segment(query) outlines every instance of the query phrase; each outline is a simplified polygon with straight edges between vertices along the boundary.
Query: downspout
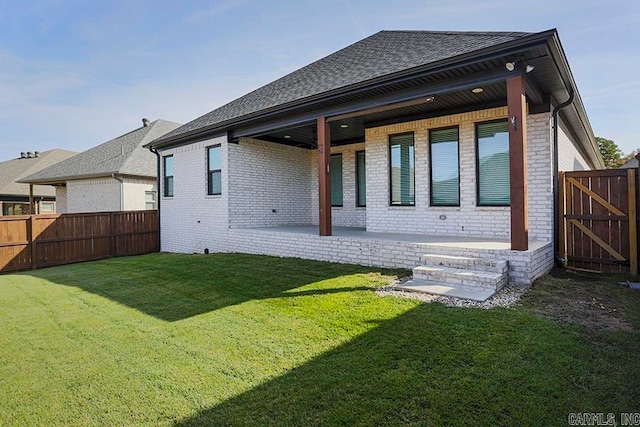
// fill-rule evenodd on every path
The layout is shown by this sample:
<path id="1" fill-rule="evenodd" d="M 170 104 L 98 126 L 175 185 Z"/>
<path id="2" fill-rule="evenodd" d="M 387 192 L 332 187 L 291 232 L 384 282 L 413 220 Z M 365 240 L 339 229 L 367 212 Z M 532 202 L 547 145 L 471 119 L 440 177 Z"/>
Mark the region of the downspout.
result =
<path id="1" fill-rule="evenodd" d="M 123 179 L 119 177 L 114 173 L 112 173 L 112 178 L 120 182 L 120 211 L 124 211 L 124 183 Z"/>
<path id="2" fill-rule="evenodd" d="M 564 108 L 572 104 L 574 99 L 574 91 L 571 87 L 567 87 L 569 98 L 564 102 L 556 106 L 552 112 L 553 122 L 553 150 L 554 154 L 553 171 L 553 187 L 554 218 L 554 251 L 556 264 L 559 266 L 563 266 L 566 260 L 562 259 L 559 250 L 559 212 L 555 212 L 559 205 L 558 194 L 558 176 L 559 172 L 558 155 L 559 150 L 558 145 L 559 122 L 558 117 L 559 112 Z"/>
<path id="3" fill-rule="evenodd" d="M 157 150 L 153 147 L 148 147 L 150 151 L 156 155 L 157 159 L 157 182 L 156 201 L 158 220 L 158 250 L 161 251 L 161 225 L 160 227 L 161 221 L 161 208 L 160 210 L 161 196 L 160 192 L 161 186 L 161 159 L 160 155 Z"/>

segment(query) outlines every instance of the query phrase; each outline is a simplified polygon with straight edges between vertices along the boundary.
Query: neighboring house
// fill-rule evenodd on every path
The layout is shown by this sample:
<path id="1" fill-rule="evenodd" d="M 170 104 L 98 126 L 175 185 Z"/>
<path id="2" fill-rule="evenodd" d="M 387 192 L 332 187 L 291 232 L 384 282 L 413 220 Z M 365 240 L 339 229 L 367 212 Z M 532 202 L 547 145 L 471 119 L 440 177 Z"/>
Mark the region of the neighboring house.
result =
<path id="1" fill-rule="evenodd" d="M 30 193 L 30 186 L 24 183 L 16 182 L 34 172 L 64 160 L 78 153 L 60 149 L 53 149 L 42 152 L 21 152 L 19 158 L 0 163 L 0 215 L 17 215 L 29 213 Z M 52 187 L 36 185 L 33 189 L 33 198 L 35 213 L 52 213 L 56 212 L 55 191 Z"/>
<path id="2" fill-rule="evenodd" d="M 175 252 L 230 251 L 290 256 L 389 267 L 416 267 L 424 254 L 439 254 L 445 267 L 423 268 L 440 273 L 436 281 L 466 283 L 464 267 L 494 268 L 475 258 L 499 261 L 498 270 L 508 261 L 509 281 L 526 284 L 548 271 L 554 263 L 554 218 L 557 170 L 602 168 L 603 164 L 585 111 L 555 29 L 538 33 L 480 32 L 382 31 L 321 59 L 221 107 L 147 144 L 162 155 L 161 250 Z M 503 276 L 495 287 L 507 281 Z"/>
<path id="3" fill-rule="evenodd" d="M 21 179 L 24 183 L 55 186 L 55 192 L 58 203 L 57 210 L 61 213 L 73 213 L 157 209 L 157 156 L 141 146 L 179 127 L 180 124 L 162 120 L 150 122 L 144 118 L 142 127 L 76 155 L 66 160 Z"/>
<path id="4" fill-rule="evenodd" d="M 638 168 L 639 166 L 639 162 L 638 158 L 640 157 L 640 153 L 633 158 L 621 166 L 619 167 L 623 169 Z"/>

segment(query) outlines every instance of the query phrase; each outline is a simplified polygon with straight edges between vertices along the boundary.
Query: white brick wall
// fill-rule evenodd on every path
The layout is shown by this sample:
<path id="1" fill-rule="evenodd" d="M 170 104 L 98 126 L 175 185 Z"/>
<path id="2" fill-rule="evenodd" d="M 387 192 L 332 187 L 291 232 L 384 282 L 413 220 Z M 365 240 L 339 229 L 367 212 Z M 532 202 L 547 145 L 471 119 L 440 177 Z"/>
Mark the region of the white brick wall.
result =
<path id="1" fill-rule="evenodd" d="M 237 144 L 227 144 L 225 137 L 162 151 L 161 155 L 174 154 L 174 197 L 162 199 L 162 251 L 200 253 L 207 247 L 210 251 L 260 253 L 389 267 L 415 267 L 426 248 L 421 244 L 384 241 L 361 240 L 335 236 L 321 238 L 317 236 L 252 230 L 244 228 L 317 223 L 318 213 L 317 180 L 317 152 L 245 138 Z M 373 128 L 366 131 L 366 144 L 334 147 L 331 152 L 343 154 L 344 208 L 333 208 L 333 225 L 366 226 L 369 231 L 422 234 L 450 234 L 460 236 L 508 237 L 510 232 L 510 213 L 507 207 L 476 207 L 474 123 L 506 117 L 506 107 Z M 530 238 L 540 240 L 530 251 L 522 252 L 501 250 L 457 251 L 472 256 L 492 256 L 510 261 L 512 281 L 527 283 L 550 268 L 553 262 L 551 238 L 552 220 L 551 167 L 551 135 L 549 113 L 528 116 L 529 204 Z M 460 126 L 461 207 L 429 207 L 429 190 L 428 129 L 453 125 Z M 416 207 L 390 207 L 388 191 L 388 134 L 414 130 L 416 147 Z M 206 147 L 218 143 L 222 146 L 222 196 L 206 196 Z M 355 151 L 366 148 L 367 210 L 355 207 Z M 453 253 L 451 247 L 431 247 L 428 252 Z M 447 215 L 445 220 L 438 219 L 441 214 Z"/>
<path id="2" fill-rule="evenodd" d="M 335 226 L 358 227 L 366 227 L 366 207 L 357 207 L 356 192 L 356 152 L 365 150 L 365 143 L 342 146 L 332 147 L 331 154 L 342 154 L 343 184 L 343 207 L 332 207 L 332 224 Z M 318 225 L 318 176 L 317 171 L 318 157 L 317 153 L 314 149 L 312 159 L 312 183 L 311 187 L 313 224 Z"/>
<path id="3" fill-rule="evenodd" d="M 108 178 L 84 179 L 67 181 L 66 192 L 66 213 L 98 212 L 113 211 L 119 211 L 121 207 L 120 190 L 120 182 L 110 177 Z"/>
<path id="4" fill-rule="evenodd" d="M 366 130 L 367 182 L 367 230 L 371 231 L 489 237 L 510 237 L 510 209 L 506 207 L 476 207 L 476 178 L 475 123 L 502 118 L 506 118 L 506 107 L 492 109 L 440 117 L 374 128 Z M 529 223 L 530 238 L 550 241 L 552 226 L 550 208 L 552 203 L 551 172 L 551 145 L 548 113 L 527 116 L 528 153 Z M 429 129 L 455 125 L 459 127 L 460 181 L 460 207 L 430 207 L 429 156 L 428 135 Z M 389 206 L 389 135 L 403 132 L 414 132 L 415 156 L 415 207 Z M 439 219 L 444 214 L 446 219 Z"/>
<path id="5" fill-rule="evenodd" d="M 163 197 L 164 189 L 160 190 L 161 210 L 161 250 L 170 252 L 202 253 L 205 248 L 209 248 L 212 252 L 225 250 L 219 237 L 227 232 L 228 226 L 228 148 L 226 137 L 221 137 L 161 151 L 161 156 L 174 155 L 174 197 Z M 222 151 L 222 195 L 208 196 L 206 185 L 207 180 L 206 147 L 221 143 Z"/>
<path id="6" fill-rule="evenodd" d="M 56 212 L 59 213 L 67 213 L 67 191 L 66 187 L 57 187 L 55 188 L 56 192 Z"/>
<path id="7" fill-rule="evenodd" d="M 571 137 L 567 131 L 567 126 L 559 118 L 558 147 L 558 167 L 559 171 L 568 171 L 587 170 L 591 169 L 588 162 L 578 148 L 573 137 Z"/>
<path id="8" fill-rule="evenodd" d="M 141 178 L 127 178 L 123 178 L 124 183 L 123 185 L 124 205 L 123 210 L 129 211 L 130 210 L 146 210 L 146 204 L 145 193 L 148 191 L 156 191 L 157 182 L 156 178 L 145 179 Z"/>
<path id="9" fill-rule="evenodd" d="M 57 204 L 56 209 L 58 213 L 73 213 L 96 212 L 127 210 L 145 210 L 145 191 L 155 191 L 156 183 L 156 178 L 143 179 L 139 178 L 123 178 L 123 183 L 111 177 L 100 178 L 71 180 L 66 183 L 66 187 L 56 187 L 56 194 Z"/>
<path id="10" fill-rule="evenodd" d="M 317 176 L 315 185 L 311 183 L 316 169 L 312 167 L 312 158 L 316 157 L 316 151 L 261 141 L 256 139 L 242 138 L 238 144 L 229 144 L 229 165 L 228 169 L 229 183 L 229 228 L 265 227 L 284 225 L 303 225 L 312 223 L 312 195 L 317 193 Z"/>

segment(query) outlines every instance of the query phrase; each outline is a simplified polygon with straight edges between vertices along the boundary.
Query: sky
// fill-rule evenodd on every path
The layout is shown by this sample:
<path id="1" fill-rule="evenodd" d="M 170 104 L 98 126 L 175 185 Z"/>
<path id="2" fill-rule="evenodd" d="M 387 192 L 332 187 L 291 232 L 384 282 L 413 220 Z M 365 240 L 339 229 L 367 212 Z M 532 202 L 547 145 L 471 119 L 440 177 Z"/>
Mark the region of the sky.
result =
<path id="1" fill-rule="evenodd" d="M 18 157 L 21 151 L 45 151 L 56 147 L 80 152 L 142 126 L 142 117 L 186 123 L 242 95 L 333 52 L 381 30 L 540 31 L 557 28 L 595 135 L 614 140 L 625 154 L 640 147 L 640 0 L 444 0 L 335 0 L 309 1 L 193 0 L 185 1 L 103 0 L 0 0 L 0 161 Z"/>

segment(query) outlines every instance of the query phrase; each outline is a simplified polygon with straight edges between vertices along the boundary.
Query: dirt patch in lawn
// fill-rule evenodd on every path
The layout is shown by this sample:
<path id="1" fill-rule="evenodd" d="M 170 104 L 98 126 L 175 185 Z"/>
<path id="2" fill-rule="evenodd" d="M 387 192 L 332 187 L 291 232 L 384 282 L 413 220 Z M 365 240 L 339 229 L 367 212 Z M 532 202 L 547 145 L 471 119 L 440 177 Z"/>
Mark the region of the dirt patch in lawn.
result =
<path id="1" fill-rule="evenodd" d="M 531 312 L 560 322 L 580 324 L 593 331 L 608 330 L 634 330 L 632 319 L 640 301 L 640 291 L 630 289 L 617 283 L 624 277 L 576 271 L 556 268 L 549 274 L 537 280 L 521 301 L 523 307 Z"/>

